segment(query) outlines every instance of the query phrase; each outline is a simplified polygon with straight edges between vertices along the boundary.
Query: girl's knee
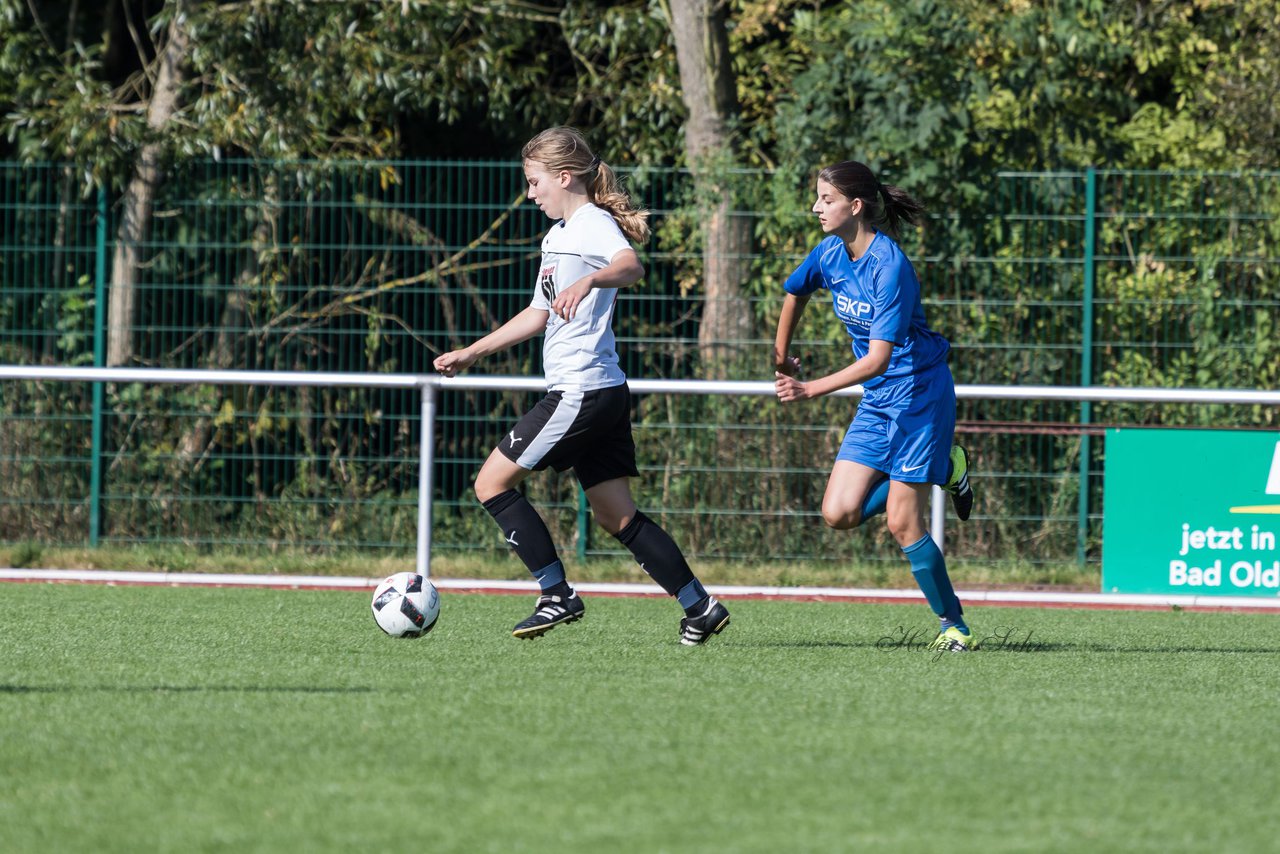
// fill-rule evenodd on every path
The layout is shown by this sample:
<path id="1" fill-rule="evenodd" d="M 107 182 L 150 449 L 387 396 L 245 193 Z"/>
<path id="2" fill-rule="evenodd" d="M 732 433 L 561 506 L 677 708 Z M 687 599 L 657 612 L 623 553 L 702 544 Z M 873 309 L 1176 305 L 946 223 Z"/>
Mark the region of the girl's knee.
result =
<path id="1" fill-rule="evenodd" d="M 514 487 L 504 478 L 482 468 L 473 485 L 473 489 L 476 497 L 482 504 Z"/>
<path id="2" fill-rule="evenodd" d="M 631 518 L 627 516 L 621 516 L 614 514 L 602 513 L 593 510 L 593 514 L 596 522 L 606 533 L 616 537 L 630 522 Z"/>
<path id="3" fill-rule="evenodd" d="M 824 505 L 822 511 L 823 519 L 828 526 L 837 530 L 847 530 L 857 528 L 861 521 L 859 510 L 854 509 L 843 509 Z"/>
<path id="4" fill-rule="evenodd" d="M 926 533 L 921 520 L 917 517 L 906 516 L 901 518 L 891 515 L 887 520 L 888 529 L 900 546 L 905 547 L 917 541 Z"/>

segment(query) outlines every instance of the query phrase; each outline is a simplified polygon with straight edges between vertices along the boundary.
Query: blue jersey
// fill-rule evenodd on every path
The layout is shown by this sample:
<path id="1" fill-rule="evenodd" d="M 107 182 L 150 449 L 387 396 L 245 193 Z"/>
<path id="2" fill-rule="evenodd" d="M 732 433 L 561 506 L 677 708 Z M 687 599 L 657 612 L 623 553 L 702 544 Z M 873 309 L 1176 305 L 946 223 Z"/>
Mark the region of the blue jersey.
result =
<path id="1" fill-rule="evenodd" d="M 872 389 L 887 381 L 922 374 L 946 360 L 950 345 L 947 339 L 931 330 L 926 323 L 921 300 L 919 281 L 911 264 L 894 240 L 882 232 L 877 232 L 866 252 L 857 260 L 850 260 L 841 237 L 829 236 L 816 246 L 786 281 L 784 290 L 793 295 L 806 296 L 821 288 L 831 291 L 834 312 L 843 323 L 852 339 L 852 349 L 856 359 L 867 355 L 870 340 L 886 340 L 895 344 L 885 373 L 864 383 L 864 388 Z"/>

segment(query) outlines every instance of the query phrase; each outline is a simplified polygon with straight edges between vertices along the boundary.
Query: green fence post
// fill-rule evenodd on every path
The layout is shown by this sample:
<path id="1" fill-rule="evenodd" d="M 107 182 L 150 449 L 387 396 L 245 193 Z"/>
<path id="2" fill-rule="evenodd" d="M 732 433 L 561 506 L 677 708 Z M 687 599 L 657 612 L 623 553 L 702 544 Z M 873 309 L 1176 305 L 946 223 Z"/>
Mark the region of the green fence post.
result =
<path id="1" fill-rule="evenodd" d="M 577 556 L 581 562 L 585 559 L 587 551 L 590 527 L 589 522 L 589 506 L 585 492 L 579 484 L 577 489 L 578 495 L 577 530 Z"/>
<path id="2" fill-rule="evenodd" d="M 107 237 L 107 193 L 105 187 L 100 187 L 98 192 L 95 271 L 94 340 L 94 366 L 104 367 L 105 355 L 106 247 Z M 91 439 L 89 542 L 90 547 L 98 547 L 101 530 L 101 491 L 104 383 L 94 382 L 92 388 L 92 416 Z"/>
<path id="3" fill-rule="evenodd" d="M 1094 167 L 1089 167 L 1086 174 L 1085 223 L 1084 235 L 1082 329 L 1081 385 L 1086 387 L 1092 385 L 1092 355 L 1094 331 L 1095 253 L 1096 225 L 1096 171 Z M 1091 438 L 1088 432 L 1082 432 L 1080 444 L 1077 549 L 1077 559 L 1080 564 L 1086 563 L 1089 514 L 1089 497 L 1091 450 Z M 1082 401 L 1080 419 L 1082 427 L 1086 430 L 1091 421 L 1092 401 Z"/>

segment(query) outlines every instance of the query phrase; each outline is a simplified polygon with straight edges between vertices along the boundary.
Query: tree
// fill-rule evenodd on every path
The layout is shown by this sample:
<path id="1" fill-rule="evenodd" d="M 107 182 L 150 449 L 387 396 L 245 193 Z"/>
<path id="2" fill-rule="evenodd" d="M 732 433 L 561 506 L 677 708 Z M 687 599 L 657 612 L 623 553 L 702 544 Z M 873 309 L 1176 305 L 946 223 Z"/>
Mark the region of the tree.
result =
<path id="1" fill-rule="evenodd" d="M 729 360 L 738 354 L 751 335 L 751 313 L 742 289 L 751 248 L 751 222 L 736 210 L 731 171 L 737 163 L 733 127 L 738 115 L 738 99 L 726 28 L 726 3 L 721 0 L 671 0 L 670 12 L 682 87 L 682 99 L 687 112 L 684 129 L 685 155 L 694 177 L 695 206 L 710 209 L 703 223 L 703 277 L 705 302 L 699 327 L 699 341 L 704 373 L 709 376 L 724 376 Z"/>
<path id="2" fill-rule="evenodd" d="M 146 79 L 154 80 L 146 97 L 146 126 L 151 138 L 139 149 L 133 174 L 121 200 L 121 213 L 112 266 L 107 335 L 106 364 L 110 366 L 126 364 L 132 359 L 138 280 L 141 263 L 141 248 L 148 233 L 166 147 L 162 139 L 181 107 L 182 92 L 186 83 L 189 44 L 183 0 L 172 0 L 173 6 L 153 70 L 149 68 Z"/>

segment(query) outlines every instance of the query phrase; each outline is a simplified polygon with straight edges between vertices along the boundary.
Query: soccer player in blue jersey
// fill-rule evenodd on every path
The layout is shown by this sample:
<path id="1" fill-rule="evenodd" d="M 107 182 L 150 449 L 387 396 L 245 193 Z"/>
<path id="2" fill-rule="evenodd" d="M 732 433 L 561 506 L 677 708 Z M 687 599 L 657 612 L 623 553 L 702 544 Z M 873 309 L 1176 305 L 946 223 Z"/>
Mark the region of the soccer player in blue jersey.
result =
<path id="1" fill-rule="evenodd" d="M 823 500 L 822 514 L 829 527 L 850 530 L 877 513 L 886 512 L 888 527 L 909 560 L 916 581 L 942 625 L 931 649 L 966 652 L 977 647 L 949 578 L 942 553 L 925 528 L 923 518 L 932 483 L 940 484 L 950 493 L 958 516 L 967 521 L 974 501 L 965 449 L 952 445 L 956 413 L 954 383 L 947 362 L 950 343 L 926 325 L 917 275 L 895 239 L 902 222 L 913 223 L 924 208 L 899 187 L 882 184 L 865 164 L 847 160 L 819 171 L 813 208 L 826 236 L 788 278 L 774 346 L 776 394 L 785 403 L 810 399 L 861 383 L 865 393 L 836 457 Z M 789 353 L 796 326 L 812 294 L 819 289 L 830 290 L 834 312 L 851 335 L 854 362 L 840 371 L 805 382 L 796 377 L 801 361 Z"/>

